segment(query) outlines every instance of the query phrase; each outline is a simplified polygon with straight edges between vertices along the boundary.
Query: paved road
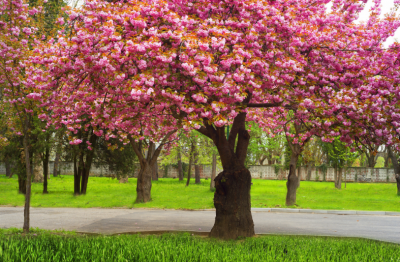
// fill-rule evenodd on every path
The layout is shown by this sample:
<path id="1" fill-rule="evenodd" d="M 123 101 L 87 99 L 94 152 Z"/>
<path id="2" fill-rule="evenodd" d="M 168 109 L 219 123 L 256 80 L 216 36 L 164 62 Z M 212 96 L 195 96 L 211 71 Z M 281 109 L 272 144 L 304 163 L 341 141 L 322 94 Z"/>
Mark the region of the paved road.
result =
<path id="1" fill-rule="evenodd" d="M 215 217 L 215 211 L 152 210 L 148 209 L 127 209 L 65 208 L 31 208 L 31 227 L 37 227 L 52 230 L 56 229 L 71 230 L 88 233 L 116 234 L 121 233 L 155 231 L 180 231 L 209 232 L 213 225 Z M 360 237 L 392 242 L 400 243 L 400 216 L 382 215 L 358 215 L 301 213 L 269 212 L 270 210 L 255 209 L 252 211 L 256 234 L 280 234 Z M 22 228 L 23 222 L 23 207 L 0 207 L 0 228 L 6 228 L 15 227 Z"/>

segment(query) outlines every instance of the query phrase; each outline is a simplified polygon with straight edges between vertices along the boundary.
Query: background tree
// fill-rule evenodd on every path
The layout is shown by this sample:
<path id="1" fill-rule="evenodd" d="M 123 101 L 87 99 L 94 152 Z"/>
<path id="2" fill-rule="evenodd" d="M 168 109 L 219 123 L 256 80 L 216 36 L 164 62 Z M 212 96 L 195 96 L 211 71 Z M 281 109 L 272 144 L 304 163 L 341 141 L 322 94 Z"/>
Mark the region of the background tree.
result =
<path id="1" fill-rule="evenodd" d="M 343 142 L 338 138 L 334 138 L 336 139 L 331 143 L 323 143 L 322 146 L 323 150 L 327 153 L 328 157 L 328 162 L 330 166 L 334 167 L 335 171 L 334 175 L 335 185 L 336 189 L 341 189 L 342 176 L 344 167 L 350 167 L 358 156 L 357 152 L 351 152 L 351 148 L 347 146 L 347 144 Z"/>
<path id="2" fill-rule="evenodd" d="M 276 164 L 277 161 L 280 160 L 283 153 L 284 147 L 284 137 L 281 133 L 275 134 L 269 134 L 259 127 L 257 123 L 249 123 L 248 125 L 251 130 L 251 136 L 248 151 L 248 156 L 250 164 L 257 165 L 262 165 L 267 164 L 269 165 Z"/>
<path id="3" fill-rule="evenodd" d="M 117 177 L 119 179 L 133 175 L 135 171 L 138 167 L 137 166 L 138 159 L 132 147 L 125 145 L 117 139 L 110 139 L 109 141 L 105 141 L 104 138 L 100 138 L 98 142 L 98 149 L 96 152 L 95 161 L 95 165 L 98 167 L 106 165 L 111 173 L 115 174 Z M 111 143 L 113 145 L 118 145 L 118 148 L 114 149 L 114 148 L 107 145 Z"/>

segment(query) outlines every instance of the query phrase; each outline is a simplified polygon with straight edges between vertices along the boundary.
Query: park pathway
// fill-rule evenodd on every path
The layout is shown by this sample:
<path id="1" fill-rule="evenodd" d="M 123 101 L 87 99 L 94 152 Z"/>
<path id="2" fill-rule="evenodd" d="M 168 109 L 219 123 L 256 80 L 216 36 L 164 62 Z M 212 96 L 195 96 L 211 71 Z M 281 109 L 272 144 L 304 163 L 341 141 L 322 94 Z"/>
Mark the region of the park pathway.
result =
<path id="1" fill-rule="evenodd" d="M 144 209 L 111 209 L 89 208 L 31 208 L 31 227 L 35 227 L 52 230 L 56 229 L 71 230 L 87 233 L 113 234 L 139 232 L 182 231 L 189 231 L 203 233 L 210 232 L 214 222 L 215 216 L 215 210 L 190 211 L 178 210 Z M 378 212 L 373 215 L 360 215 L 353 211 L 336 213 L 333 211 L 309 210 L 309 213 L 291 212 L 285 209 L 277 210 L 253 208 L 252 211 L 256 234 L 279 234 L 302 235 L 355 237 L 367 238 L 391 242 L 400 243 L 400 216 L 395 214 L 391 215 L 384 215 L 384 212 Z M 23 207 L 0 207 L 0 228 L 7 228 L 13 227 L 22 228 L 23 222 Z"/>

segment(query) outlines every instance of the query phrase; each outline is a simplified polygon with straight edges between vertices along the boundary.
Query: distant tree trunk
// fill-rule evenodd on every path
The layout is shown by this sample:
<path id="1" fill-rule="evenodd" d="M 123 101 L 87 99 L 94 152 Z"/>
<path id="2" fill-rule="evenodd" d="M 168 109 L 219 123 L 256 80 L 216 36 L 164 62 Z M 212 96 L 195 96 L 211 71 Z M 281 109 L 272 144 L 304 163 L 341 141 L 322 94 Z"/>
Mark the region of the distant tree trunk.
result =
<path id="1" fill-rule="evenodd" d="M 372 154 L 368 155 L 370 154 L 367 154 L 368 167 L 373 168 L 375 167 L 376 163 L 376 159 L 374 155 Z"/>
<path id="2" fill-rule="evenodd" d="M 54 162 L 53 173 L 53 177 L 57 177 L 58 176 L 59 164 L 61 153 L 60 151 L 56 150 L 56 153 Z"/>
<path id="3" fill-rule="evenodd" d="M 142 152 L 142 142 L 141 140 L 137 142 L 131 137 L 128 137 L 130 141 L 132 147 L 135 153 L 138 157 L 140 165 L 140 169 L 138 174 L 136 191 L 137 193 L 137 197 L 134 203 L 143 203 L 151 201 L 152 173 L 156 162 L 163 146 L 168 140 L 171 135 L 177 131 L 174 130 L 165 135 L 163 139 L 157 149 L 155 149 L 155 144 L 150 140 L 149 145 L 147 156 L 145 157 Z"/>
<path id="4" fill-rule="evenodd" d="M 48 180 L 49 170 L 48 166 L 49 162 L 49 155 L 50 155 L 49 151 L 49 147 L 47 145 L 46 148 L 43 158 L 43 173 L 44 177 L 43 188 L 43 194 L 47 194 L 48 192 L 48 188 L 47 190 L 48 184 Z"/>
<path id="5" fill-rule="evenodd" d="M 399 195 L 400 197 L 400 165 L 398 161 L 397 155 L 395 154 L 390 146 L 388 146 L 388 153 L 393 165 L 395 176 L 395 177 L 397 184 L 397 195 Z"/>
<path id="6" fill-rule="evenodd" d="M 151 194 L 152 180 L 155 172 L 154 167 L 155 163 L 150 163 L 150 161 L 154 155 L 155 151 L 155 144 L 152 142 L 150 142 L 147 151 L 146 159 L 145 157 L 140 163 L 140 170 L 138 175 L 136 192 L 137 190 L 137 197 L 135 203 L 145 203 L 151 201 Z M 140 144 L 139 148 L 143 147 L 142 146 L 142 142 L 140 140 Z"/>
<path id="7" fill-rule="evenodd" d="M 268 158 L 268 165 L 273 165 L 273 159 L 272 158 Z"/>
<path id="8" fill-rule="evenodd" d="M 217 155 L 214 153 L 212 157 L 212 170 L 211 177 L 210 190 L 214 190 L 215 186 L 215 182 L 214 180 L 216 176 L 216 171 L 217 159 Z"/>
<path id="9" fill-rule="evenodd" d="M 183 179 L 183 170 L 181 158 L 181 150 L 179 146 L 178 149 L 178 171 L 179 181 L 182 181 Z"/>
<path id="10" fill-rule="evenodd" d="M 158 176 L 159 178 L 158 171 L 158 162 L 156 161 L 153 167 L 152 180 L 154 181 L 158 181 Z"/>
<path id="11" fill-rule="evenodd" d="M 89 141 L 92 145 L 92 150 L 89 150 L 86 155 L 86 160 L 83 167 L 84 167 L 82 175 L 81 194 L 86 194 L 87 190 L 88 180 L 92 164 L 96 147 L 97 138 L 99 138 L 97 136 L 93 134 L 93 130 L 92 132 Z"/>
<path id="12" fill-rule="evenodd" d="M 30 209 L 31 187 L 31 167 L 29 149 L 29 134 L 30 122 L 28 116 L 25 116 L 23 128 L 24 133 L 24 137 L 23 142 L 25 155 L 26 175 L 26 189 L 25 196 L 24 217 L 23 232 L 25 233 L 29 233 L 30 221 Z"/>
<path id="13" fill-rule="evenodd" d="M 90 132 L 89 142 L 91 143 L 92 150 L 85 150 L 86 145 L 85 140 L 87 139 L 82 139 L 84 140 L 80 146 L 79 144 L 79 159 L 77 159 L 77 155 L 74 156 L 74 195 L 81 195 L 87 193 L 87 188 L 88 180 L 93 159 L 96 147 L 97 136 L 93 134 L 93 129 Z"/>
<path id="14" fill-rule="evenodd" d="M 260 156 L 259 163 L 260 165 L 264 165 L 264 162 L 267 157 L 266 156 L 262 156 L 261 158 Z"/>
<path id="15" fill-rule="evenodd" d="M 80 177 L 81 173 L 79 171 L 78 173 L 77 158 L 76 151 L 74 154 L 74 160 L 73 158 L 74 166 L 74 195 L 79 195 L 80 193 Z"/>
<path id="16" fill-rule="evenodd" d="M 299 167 L 301 166 L 297 167 L 297 179 L 298 177 L 297 188 L 301 187 L 300 186 L 301 176 L 301 167 Z"/>
<path id="17" fill-rule="evenodd" d="M 145 203 L 150 201 L 151 199 L 151 190 L 152 184 L 151 182 L 152 172 L 154 168 L 151 167 L 147 161 L 143 161 L 145 162 L 141 163 L 141 167 L 138 175 L 136 192 L 137 190 L 137 197 L 135 203 Z"/>
<path id="18" fill-rule="evenodd" d="M 384 162 L 384 167 L 387 168 L 389 167 L 389 157 L 388 148 L 386 145 L 386 148 L 384 152 L 385 152 L 384 158 L 385 164 Z"/>
<path id="19" fill-rule="evenodd" d="M 26 178 L 24 174 L 24 176 L 20 175 L 18 177 L 18 191 L 20 194 L 24 194 L 25 196 L 26 192 Z"/>
<path id="20" fill-rule="evenodd" d="M 297 189 L 299 186 L 299 177 L 300 176 L 296 175 L 298 156 L 299 157 L 300 153 L 292 149 L 291 159 L 290 162 L 288 179 L 286 184 L 287 186 L 286 205 L 289 206 L 296 204 L 296 193 Z M 295 144 L 295 145 L 292 146 L 296 148 L 299 146 Z"/>
<path id="21" fill-rule="evenodd" d="M 342 178 L 343 168 L 335 168 L 334 176 L 335 182 L 335 188 L 340 189 L 341 189 Z"/>
<path id="22" fill-rule="evenodd" d="M 13 174 L 12 170 L 11 169 L 11 163 L 8 157 L 6 158 L 5 159 L 5 163 L 6 173 L 6 177 L 11 178 Z"/>
<path id="23" fill-rule="evenodd" d="M 198 149 L 197 147 L 194 153 L 194 157 L 195 171 L 195 184 L 199 184 L 201 183 L 200 178 L 200 167 L 198 163 L 199 161 L 199 156 Z"/>
<path id="24" fill-rule="evenodd" d="M 191 148 L 189 154 L 189 159 L 188 174 L 187 179 L 186 186 L 188 186 L 190 182 L 192 165 L 194 152 L 195 148 L 193 141 L 191 144 Z"/>
<path id="25" fill-rule="evenodd" d="M 307 164 L 307 170 L 306 181 L 310 181 L 311 180 L 311 176 L 312 166 L 313 162 L 311 161 L 310 160 Z"/>

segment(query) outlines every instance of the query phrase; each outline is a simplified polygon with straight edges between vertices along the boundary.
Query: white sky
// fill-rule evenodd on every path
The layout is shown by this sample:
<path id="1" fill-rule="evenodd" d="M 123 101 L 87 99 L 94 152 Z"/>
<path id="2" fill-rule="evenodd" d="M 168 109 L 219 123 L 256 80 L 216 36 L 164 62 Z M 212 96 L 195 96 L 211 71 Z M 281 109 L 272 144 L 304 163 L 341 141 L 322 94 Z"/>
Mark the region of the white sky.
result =
<path id="1" fill-rule="evenodd" d="M 381 5 L 382 15 L 381 15 L 383 18 L 383 15 L 390 12 L 390 9 L 394 7 L 394 0 L 381 0 Z M 360 14 L 359 21 L 365 21 L 368 19 L 369 15 L 369 11 L 373 3 L 373 1 L 372 0 L 368 0 L 366 7 Z M 384 44 L 386 47 L 393 43 L 395 40 L 396 42 L 400 40 L 400 29 L 398 29 L 395 34 L 394 37 L 390 37 Z M 399 14 L 399 11 L 396 13 Z"/>

